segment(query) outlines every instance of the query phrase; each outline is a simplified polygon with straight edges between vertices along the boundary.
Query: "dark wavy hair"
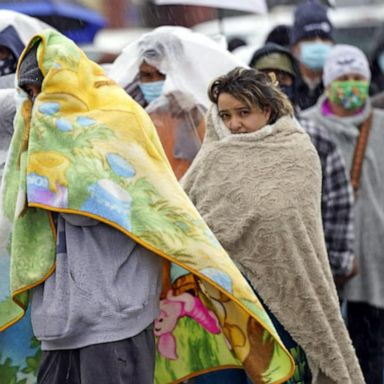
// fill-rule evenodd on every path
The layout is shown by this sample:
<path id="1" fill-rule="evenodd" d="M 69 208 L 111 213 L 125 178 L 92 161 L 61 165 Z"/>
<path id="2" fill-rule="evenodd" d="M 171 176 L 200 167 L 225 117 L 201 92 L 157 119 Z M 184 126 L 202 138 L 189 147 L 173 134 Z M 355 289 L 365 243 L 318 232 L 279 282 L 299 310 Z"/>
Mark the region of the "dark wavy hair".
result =
<path id="1" fill-rule="evenodd" d="M 258 71 L 254 69 L 250 69 L 238 67 L 214 80 L 209 87 L 208 94 L 210 100 L 217 105 L 220 94 L 225 93 L 229 94 L 233 97 L 243 102 L 250 107 L 256 106 L 264 112 L 270 111 L 270 118 L 267 124 L 273 124 L 281 117 L 286 115 L 293 116 L 294 114 L 293 108 L 287 96 L 279 89 L 277 85 L 273 84 L 273 79 L 267 74 Z"/>

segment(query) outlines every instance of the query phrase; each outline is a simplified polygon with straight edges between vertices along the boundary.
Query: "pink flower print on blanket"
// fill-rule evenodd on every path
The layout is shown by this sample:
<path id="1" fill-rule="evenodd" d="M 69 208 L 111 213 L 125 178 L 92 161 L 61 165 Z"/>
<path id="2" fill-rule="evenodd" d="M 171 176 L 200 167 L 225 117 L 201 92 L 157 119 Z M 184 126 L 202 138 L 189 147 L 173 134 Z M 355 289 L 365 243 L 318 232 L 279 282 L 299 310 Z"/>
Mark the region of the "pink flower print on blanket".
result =
<path id="1" fill-rule="evenodd" d="M 199 297 L 194 296 L 189 293 L 184 293 L 174 297 L 172 290 L 168 290 L 166 299 L 160 301 L 160 313 L 154 324 L 154 333 L 158 338 L 158 342 L 157 346 L 158 350 L 162 356 L 168 359 L 175 360 L 178 358 L 176 340 L 172 333 L 175 328 L 178 321 L 181 317 L 187 316 L 198 322 L 204 329 L 213 334 L 218 334 L 221 332 L 218 320 L 215 314 L 206 308 Z"/>

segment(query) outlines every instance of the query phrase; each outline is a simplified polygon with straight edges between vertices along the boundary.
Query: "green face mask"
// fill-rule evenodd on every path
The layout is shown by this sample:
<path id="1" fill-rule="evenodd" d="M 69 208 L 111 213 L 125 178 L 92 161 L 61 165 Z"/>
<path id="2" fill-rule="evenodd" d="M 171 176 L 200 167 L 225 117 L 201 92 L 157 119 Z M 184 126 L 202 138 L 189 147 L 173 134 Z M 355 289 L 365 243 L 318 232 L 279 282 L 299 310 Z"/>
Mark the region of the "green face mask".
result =
<path id="1" fill-rule="evenodd" d="M 368 81 L 362 80 L 354 80 L 350 81 L 332 81 L 329 93 L 329 97 L 330 101 L 343 107 L 344 109 L 352 111 L 361 107 L 365 104 L 368 96 L 369 85 Z"/>

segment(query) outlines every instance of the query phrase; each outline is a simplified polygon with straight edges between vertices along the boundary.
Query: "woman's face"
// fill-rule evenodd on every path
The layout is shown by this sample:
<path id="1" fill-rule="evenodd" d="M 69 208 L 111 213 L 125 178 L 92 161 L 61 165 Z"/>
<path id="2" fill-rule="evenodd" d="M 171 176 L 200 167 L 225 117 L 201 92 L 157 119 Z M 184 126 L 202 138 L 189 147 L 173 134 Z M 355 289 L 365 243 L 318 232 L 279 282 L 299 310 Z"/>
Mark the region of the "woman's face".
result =
<path id="1" fill-rule="evenodd" d="M 218 109 L 219 115 L 226 127 L 230 130 L 232 134 L 247 133 L 256 131 L 267 125 L 270 117 L 270 111 L 263 112 L 260 108 L 255 105 L 251 107 L 227 93 L 221 93 L 218 98 Z"/>

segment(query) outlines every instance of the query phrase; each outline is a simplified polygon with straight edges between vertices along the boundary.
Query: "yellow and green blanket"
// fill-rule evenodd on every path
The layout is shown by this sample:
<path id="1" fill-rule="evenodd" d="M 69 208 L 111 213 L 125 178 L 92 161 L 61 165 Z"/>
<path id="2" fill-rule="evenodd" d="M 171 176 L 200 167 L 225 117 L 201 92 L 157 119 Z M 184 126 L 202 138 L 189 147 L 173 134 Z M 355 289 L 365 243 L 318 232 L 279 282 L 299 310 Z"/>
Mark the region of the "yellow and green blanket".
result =
<path id="1" fill-rule="evenodd" d="M 47 30 L 32 39 L 23 54 L 38 43 L 38 62 L 44 78 L 41 92 L 33 104 L 26 97 L 19 102 L 13 137 L 3 180 L 1 200 L 1 227 L 2 245 L 0 263 L 2 283 L 0 287 L 0 329 L 5 330 L 23 317 L 27 308 L 29 290 L 45 281 L 55 271 L 55 229 L 51 212 L 75 213 L 97 219 L 114 227 L 163 258 L 171 262 L 178 278 L 160 304 L 163 327 L 156 328 L 157 344 L 156 383 L 176 383 L 199 372 L 208 371 L 226 366 L 244 367 L 255 383 L 282 383 L 292 375 L 294 368 L 292 359 L 282 344 L 268 316 L 244 278 L 209 229 L 179 185 L 165 156 L 155 129 L 145 112 L 71 41 L 55 31 Z M 3 343 L 0 352 L 0 374 L 7 352 Z M 7 359 L 8 368 L 14 363 Z"/>

